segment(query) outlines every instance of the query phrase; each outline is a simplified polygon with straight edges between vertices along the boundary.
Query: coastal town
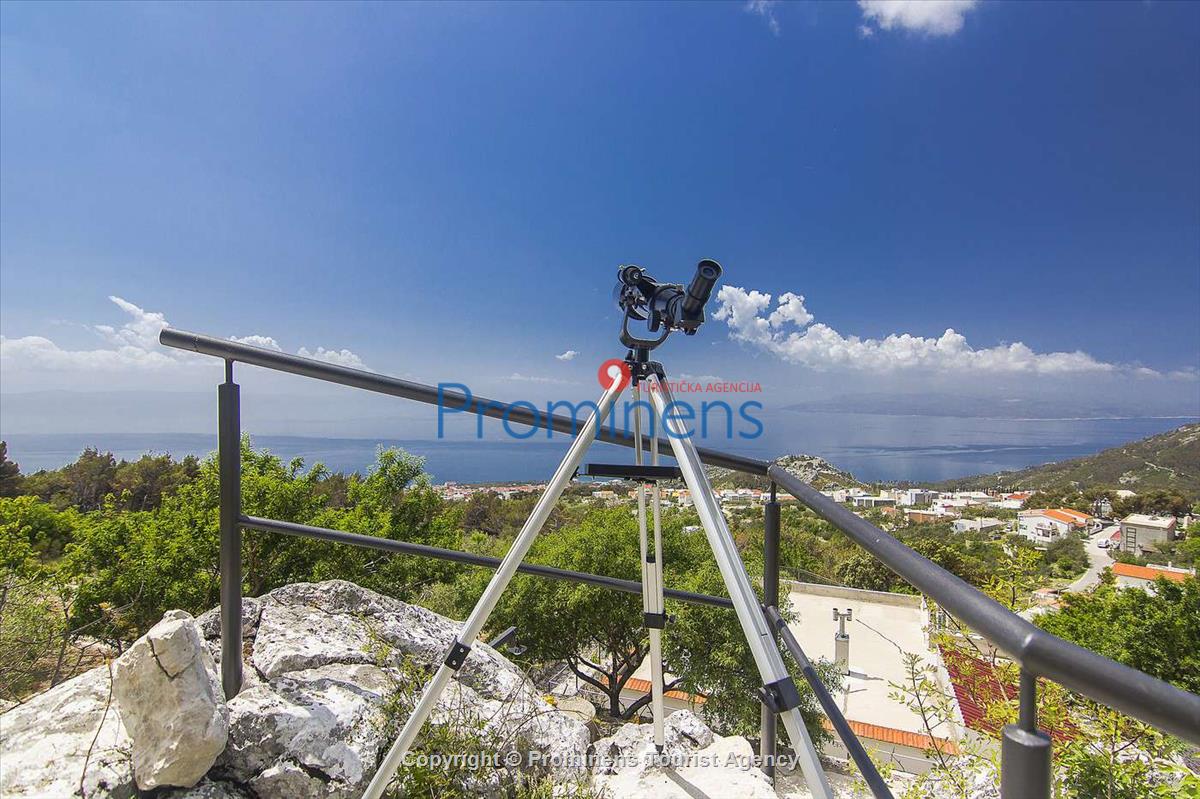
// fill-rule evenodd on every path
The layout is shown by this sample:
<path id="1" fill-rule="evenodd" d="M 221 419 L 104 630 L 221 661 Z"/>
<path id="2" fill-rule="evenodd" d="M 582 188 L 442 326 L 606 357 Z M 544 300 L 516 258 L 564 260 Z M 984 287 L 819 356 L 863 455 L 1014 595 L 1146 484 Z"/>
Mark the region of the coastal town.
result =
<path id="1" fill-rule="evenodd" d="M 1118 489 L 1094 502 L 1090 513 L 1067 507 L 1026 507 L 1034 491 L 940 491 L 931 487 L 877 488 L 874 492 L 860 486 L 844 487 L 833 486 L 823 489 L 820 493 L 889 528 L 907 524 L 950 523 L 955 533 L 984 532 L 998 538 L 1011 534 L 1020 535 L 1039 549 L 1070 536 L 1085 538 L 1098 555 L 1105 550 L 1140 557 L 1153 557 L 1162 543 L 1175 541 L 1196 518 L 1190 514 L 1178 516 L 1131 513 L 1119 518 L 1114 515 L 1114 502 L 1138 496 L 1133 490 Z M 542 493 L 546 483 L 476 484 L 445 482 L 434 487 L 443 500 L 458 503 L 489 492 L 505 500 Z M 616 506 L 637 498 L 637 486 L 629 481 L 611 480 L 577 484 L 573 489 L 576 496 L 607 506 Z M 713 489 L 724 511 L 731 511 L 764 504 L 772 498 L 769 489 L 741 487 Z M 689 508 L 694 504 L 688 488 L 664 483 L 659 489 L 663 508 Z M 795 499 L 783 492 L 775 492 L 775 501 L 785 505 L 796 503 Z M 1164 565 L 1164 572 L 1190 574 L 1189 570 Z"/>

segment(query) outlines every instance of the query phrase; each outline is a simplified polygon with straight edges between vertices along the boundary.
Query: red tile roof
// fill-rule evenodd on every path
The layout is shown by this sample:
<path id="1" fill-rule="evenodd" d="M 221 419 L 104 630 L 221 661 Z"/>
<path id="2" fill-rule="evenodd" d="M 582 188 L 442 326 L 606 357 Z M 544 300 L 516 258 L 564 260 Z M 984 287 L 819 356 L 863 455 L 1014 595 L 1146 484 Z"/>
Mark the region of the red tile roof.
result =
<path id="1" fill-rule="evenodd" d="M 955 742 L 944 738 L 933 737 L 923 734 L 852 720 L 847 720 L 848 725 L 857 737 L 928 751 L 936 747 L 946 754 L 959 754 L 959 748 Z M 827 718 L 821 717 L 823 727 L 832 732 L 833 728 Z"/>
<path id="2" fill-rule="evenodd" d="M 1039 513 L 1045 516 L 1070 525 L 1084 525 L 1093 517 L 1070 509 L 1060 509 L 1043 509 L 1032 512 Z"/>
<path id="3" fill-rule="evenodd" d="M 645 694 L 650 694 L 652 687 L 651 681 L 644 679 L 631 677 L 626 682 L 622 690 Z M 706 696 L 694 694 L 678 690 L 668 690 L 663 696 L 687 702 L 698 704 L 706 703 Z M 607 677 L 600 676 L 600 682 L 607 684 Z"/>
<path id="4" fill-rule="evenodd" d="M 1002 680 L 991 663 L 961 651 L 939 646 L 947 670 L 949 674 L 964 721 L 972 729 L 992 735 L 999 735 L 999 726 L 985 715 L 985 706 L 1008 700 L 1014 701 L 1018 695 L 1018 686 L 1007 680 Z M 1076 728 L 1067 720 L 1060 727 L 1047 730 L 1055 742 L 1069 741 L 1078 735 Z"/>
<path id="5" fill-rule="evenodd" d="M 1153 581 L 1159 577 L 1172 581 L 1182 583 L 1192 575 L 1182 572 L 1132 564 L 1117 562 L 1112 565 L 1112 571 L 1116 575 Z"/>

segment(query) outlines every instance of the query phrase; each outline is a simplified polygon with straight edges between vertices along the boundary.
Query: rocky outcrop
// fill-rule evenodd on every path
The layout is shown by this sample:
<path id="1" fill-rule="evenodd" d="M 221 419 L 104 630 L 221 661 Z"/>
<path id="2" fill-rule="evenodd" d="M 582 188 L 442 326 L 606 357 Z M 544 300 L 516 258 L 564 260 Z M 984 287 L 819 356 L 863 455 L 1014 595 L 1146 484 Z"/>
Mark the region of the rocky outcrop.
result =
<path id="1" fill-rule="evenodd" d="M 0 715 L 0 795 L 6 797 L 133 797 L 137 792 L 134 775 L 160 799 L 319 799 L 360 796 L 411 702 L 460 630 L 458 622 L 340 581 L 291 585 L 244 603 L 246 672 L 244 690 L 225 704 L 215 681 L 219 620 L 214 610 L 195 619 L 173 612 L 114 664 L 115 683 L 104 665 Z M 742 737 L 719 738 L 691 711 L 678 711 L 667 718 L 664 758 L 657 758 L 650 724 L 628 724 L 589 746 L 589 732 L 576 713 L 561 712 L 546 702 L 520 670 L 485 644 L 477 644 L 430 719 L 433 725 L 472 731 L 502 755 L 518 752 L 518 767 L 548 775 L 565 797 L 572 785 L 589 783 L 605 796 L 668 799 L 698 796 L 801 799 L 809 795 L 801 783 L 777 794 L 754 762 L 749 743 Z M 500 795 L 503 771 L 488 771 L 467 778 L 474 793 Z M 227 719 L 226 743 L 211 768 L 200 774 L 201 764 L 211 759 L 223 720 Z M 171 789 L 166 784 L 187 781 L 191 784 Z"/>
<path id="2" fill-rule="evenodd" d="M 135 795 L 133 771 L 129 756 L 131 743 L 111 698 L 109 668 L 102 666 L 71 679 L 0 715 L 0 795 L 8 799 L 42 799 L 46 797 L 99 796 L 126 799 Z"/>
<path id="3" fill-rule="evenodd" d="M 607 796 L 644 796 L 656 799 L 688 799 L 695 796 L 738 797 L 745 799 L 775 799 L 776 793 L 769 779 L 754 764 L 754 753 L 748 741 L 741 737 L 718 737 L 692 711 L 680 710 L 668 716 L 664 725 L 665 744 L 662 756 L 658 755 L 653 743 L 653 729 L 651 724 L 625 724 L 614 735 L 596 741 L 592 748 L 594 786 Z"/>
<path id="4" fill-rule="evenodd" d="M 112 688 L 121 719 L 132 741 L 132 763 L 137 786 L 143 791 L 165 786 L 194 786 L 207 773 L 225 747 L 228 730 L 228 715 L 212 657 L 193 618 L 183 611 L 171 611 L 114 663 Z"/>
<path id="5" fill-rule="evenodd" d="M 246 618 L 257 618 L 244 629 L 251 643 L 245 687 L 229 704 L 230 731 L 228 745 L 213 771 L 213 777 L 249 787 L 260 796 L 315 797 L 358 796 L 364 787 L 395 730 L 386 731 L 381 707 L 396 691 L 419 692 L 428 674 L 440 663 L 461 625 L 430 611 L 370 592 L 343 580 L 315 584 L 294 584 L 272 592 L 246 608 Z M 585 725 L 548 704 L 519 670 L 490 647 L 479 642 L 433 714 L 430 723 L 462 725 L 465 714 L 504 749 L 524 753 L 524 762 L 554 763 L 563 777 L 577 773 L 590 739 Z M 200 619 L 215 655 L 218 649 L 214 618 L 208 614 Z"/>
<path id="6" fill-rule="evenodd" d="M 664 749 L 660 758 L 653 742 L 653 726 L 649 724 L 625 724 L 612 735 L 596 741 L 589 750 L 593 773 L 598 775 L 613 774 L 635 770 L 641 772 L 658 764 L 682 762 L 692 752 L 707 747 L 713 743 L 714 735 L 710 728 L 690 710 L 679 710 L 668 716 L 664 723 Z"/>
<path id="7" fill-rule="evenodd" d="M 396 718 L 387 719 L 393 696 L 418 693 L 460 629 L 460 623 L 342 581 L 291 585 L 243 603 L 247 669 L 243 690 L 226 704 L 213 680 L 220 654 L 219 617 L 214 609 L 193 621 L 185 614 L 171 613 L 119 661 L 114 699 L 107 665 L 62 684 L 0 716 L 4 763 L 0 773 L 0 795 L 16 797 L 81 796 L 126 798 L 135 795 L 134 764 L 143 787 L 191 782 L 178 790 L 159 789 L 169 799 L 359 797 L 395 731 Z M 579 719 L 554 709 L 515 666 L 485 644 L 478 643 L 431 718 L 431 724 L 463 726 L 466 720 L 503 751 L 520 752 L 522 763 L 535 763 L 566 782 L 584 776 L 589 733 Z M 227 741 L 208 773 L 187 771 L 207 757 L 227 717 Z M 193 706 L 174 695 L 184 674 L 195 692 Z M 188 746 L 195 747 L 196 760 L 184 769 Z M 191 722 L 171 717 L 182 708 Z"/>

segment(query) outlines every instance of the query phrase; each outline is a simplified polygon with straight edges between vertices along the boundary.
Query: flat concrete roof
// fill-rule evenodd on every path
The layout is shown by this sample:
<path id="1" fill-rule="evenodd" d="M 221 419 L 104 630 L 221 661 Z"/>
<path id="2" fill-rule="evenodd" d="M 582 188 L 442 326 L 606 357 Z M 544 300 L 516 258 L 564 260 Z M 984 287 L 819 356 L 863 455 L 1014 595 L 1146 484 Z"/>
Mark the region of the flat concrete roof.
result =
<path id="1" fill-rule="evenodd" d="M 834 637 L 839 627 L 832 617 L 832 609 L 853 610 L 853 620 L 845 625 L 850 638 L 849 655 L 850 676 L 845 677 L 845 686 L 837 697 L 846 719 L 915 732 L 925 733 L 920 716 L 889 696 L 893 691 L 892 683 L 908 683 L 903 653 L 919 654 L 923 664 L 941 665 L 939 657 L 927 649 L 924 630 L 927 620 L 920 597 L 804 583 L 784 583 L 789 605 L 799 618 L 789 626 L 810 660 L 834 660 Z M 955 738 L 955 730 L 939 729 L 933 732 L 939 737 Z"/>
<path id="2" fill-rule="evenodd" d="M 787 601 L 798 619 L 789 625 L 810 660 L 826 659 L 832 662 L 834 657 L 834 636 L 839 626 L 832 618 L 832 609 L 853 610 L 853 620 L 846 625 L 850 638 L 850 675 L 844 678 L 844 688 L 834 695 L 848 720 L 922 734 L 926 731 L 919 715 L 891 697 L 893 683 L 907 683 L 903 654 L 907 652 L 919 655 L 922 663 L 938 666 L 938 680 L 943 691 L 953 694 L 939 656 L 926 648 L 925 638 L 926 614 L 919 596 L 862 590 L 843 587 L 784 581 L 780 588 L 787 592 Z M 651 663 L 646 658 L 633 675 L 635 679 L 649 680 Z M 959 729 L 940 728 L 933 731 L 937 737 L 957 740 Z M 669 683 L 673 676 L 668 673 L 664 676 Z M 737 624 L 731 614 L 730 623 Z"/>

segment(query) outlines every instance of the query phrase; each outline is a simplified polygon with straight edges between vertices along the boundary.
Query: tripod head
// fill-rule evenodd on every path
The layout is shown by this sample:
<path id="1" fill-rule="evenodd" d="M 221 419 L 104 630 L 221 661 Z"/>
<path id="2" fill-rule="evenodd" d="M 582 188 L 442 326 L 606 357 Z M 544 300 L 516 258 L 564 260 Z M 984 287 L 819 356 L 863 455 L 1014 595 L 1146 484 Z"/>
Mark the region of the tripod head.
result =
<path id="1" fill-rule="evenodd" d="M 632 349 L 647 352 L 663 343 L 672 331 L 681 330 L 686 335 L 694 335 L 705 319 L 704 308 L 722 272 L 721 266 L 714 260 L 706 259 L 699 262 L 694 277 L 686 289 L 682 284 L 659 283 L 640 267 L 633 265 L 619 266 L 617 283 L 614 289 L 614 298 L 624 314 L 620 338 L 621 344 Z M 630 331 L 630 320 L 647 322 L 649 332 L 656 335 L 652 338 L 640 338 Z"/>

